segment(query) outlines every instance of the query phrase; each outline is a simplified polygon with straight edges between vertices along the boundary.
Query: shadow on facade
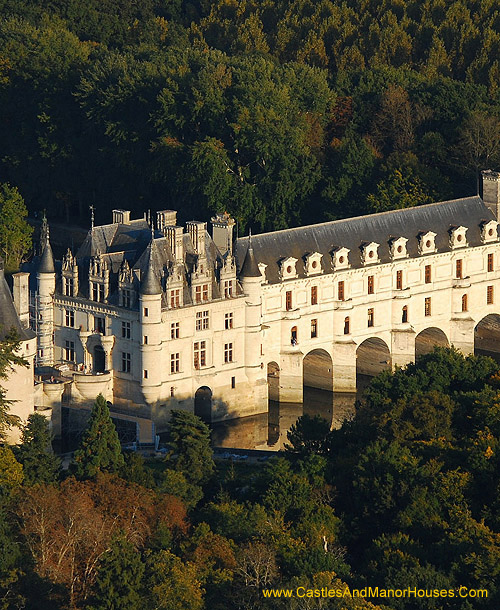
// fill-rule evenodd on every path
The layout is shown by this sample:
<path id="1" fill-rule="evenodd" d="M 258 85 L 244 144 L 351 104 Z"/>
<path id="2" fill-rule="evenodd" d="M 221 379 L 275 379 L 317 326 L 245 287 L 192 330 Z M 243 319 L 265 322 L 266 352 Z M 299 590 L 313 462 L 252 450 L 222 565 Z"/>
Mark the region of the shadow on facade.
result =
<path id="1" fill-rule="evenodd" d="M 488 356 L 494 359 L 498 363 L 500 363 L 500 315 L 496 314 L 490 314 L 486 316 L 476 325 L 474 333 L 474 354 L 479 355 Z"/>

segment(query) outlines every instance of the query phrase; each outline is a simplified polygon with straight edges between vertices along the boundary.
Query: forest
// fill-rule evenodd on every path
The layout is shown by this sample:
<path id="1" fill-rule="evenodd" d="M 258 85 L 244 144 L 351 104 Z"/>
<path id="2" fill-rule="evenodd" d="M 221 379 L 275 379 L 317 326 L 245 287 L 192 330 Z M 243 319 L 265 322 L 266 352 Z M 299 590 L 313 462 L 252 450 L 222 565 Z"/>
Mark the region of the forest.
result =
<path id="1" fill-rule="evenodd" d="M 172 411 L 165 457 L 150 457 L 122 450 L 104 397 L 98 396 L 78 449 L 64 469 L 51 450 L 47 420 L 39 412 L 30 415 L 18 447 L 0 446 L 0 609 L 39 610 L 264 610 L 497 610 L 500 603 L 500 380 L 497 365 L 486 356 L 465 356 L 453 349 L 437 348 L 396 373 L 385 371 L 371 382 L 353 420 L 333 431 L 322 417 L 302 416 L 290 430 L 287 451 L 266 461 L 243 462 L 214 459 L 208 427 L 192 413 Z M 445 597 L 365 598 L 359 597 L 268 599 L 262 591 L 273 589 L 358 589 L 374 587 L 452 592 Z M 0 397 L 2 430 L 12 422 Z M 0 351 L 0 366 L 12 355 L 13 342 Z M 468 597 L 464 592 L 486 589 L 487 597 Z"/>
<path id="2" fill-rule="evenodd" d="M 95 206 L 97 223 L 108 222 L 112 208 L 126 208 L 140 215 L 148 209 L 180 209 L 180 220 L 207 219 L 215 212 L 229 211 L 237 220 L 239 233 L 270 230 L 477 194 L 478 170 L 500 168 L 500 11 L 496 0 L 209 0 L 63 0 L 0 0 L 0 181 L 18 189 L 32 215 L 46 209 L 49 218 L 89 226 L 89 205 Z"/>

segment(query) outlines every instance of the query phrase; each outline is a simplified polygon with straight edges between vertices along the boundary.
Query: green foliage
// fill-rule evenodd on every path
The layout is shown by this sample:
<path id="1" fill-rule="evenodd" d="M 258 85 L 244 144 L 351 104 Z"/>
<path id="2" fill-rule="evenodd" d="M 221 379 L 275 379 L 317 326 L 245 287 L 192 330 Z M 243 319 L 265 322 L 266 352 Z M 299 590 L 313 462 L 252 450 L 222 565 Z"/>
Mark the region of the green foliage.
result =
<path id="1" fill-rule="evenodd" d="M 23 467 L 16 459 L 12 449 L 6 446 L 2 446 L 0 449 L 0 495 L 7 496 L 10 494 L 22 484 L 24 478 Z"/>
<path id="2" fill-rule="evenodd" d="M 124 538 L 120 537 L 114 540 L 108 553 L 104 555 L 100 562 L 91 600 L 88 606 L 89 610 L 139 610 L 144 607 L 141 592 L 145 567 L 140 555 L 131 543 Z"/>
<path id="3" fill-rule="evenodd" d="M 33 413 L 29 415 L 28 420 L 22 431 L 21 444 L 17 451 L 17 457 L 19 461 L 23 466 L 24 474 L 24 484 L 31 485 L 38 483 L 53 483 L 57 481 L 60 468 L 60 460 L 53 454 L 51 444 L 51 437 L 49 429 L 49 424 L 45 416 L 39 413 Z"/>
<path id="4" fill-rule="evenodd" d="M 89 479 L 94 477 L 100 472 L 118 473 L 124 464 L 124 460 L 115 426 L 111 419 L 108 406 L 104 397 L 100 394 L 94 403 L 88 424 L 81 441 L 79 449 L 75 452 L 73 468 L 75 475 L 78 479 Z"/>
<path id="5" fill-rule="evenodd" d="M 169 425 L 169 442 L 172 450 L 167 458 L 168 464 L 172 464 L 173 468 L 184 475 L 189 484 L 201 486 L 208 482 L 214 471 L 213 453 L 210 444 L 210 430 L 199 417 L 185 411 L 172 410 Z"/>
<path id="6" fill-rule="evenodd" d="M 16 187 L 12 187 L 8 184 L 0 184 L 0 251 L 5 262 L 6 268 L 16 272 L 31 248 L 31 237 L 34 229 L 27 223 L 26 219 L 28 212 L 23 199 Z"/>
<path id="7" fill-rule="evenodd" d="M 325 450 L 325 445 L 326 439 L 330 431 L 330 427 L 327 421 L 319 415 L 312 417 L 306 414 L 299 418 L 295 424 L 293 424 L 287 434 L 290 445 L 284 445 L 287 451 L 301 455 L 308 455 L 311 453 L 317 453 L 322 454 Z"/>

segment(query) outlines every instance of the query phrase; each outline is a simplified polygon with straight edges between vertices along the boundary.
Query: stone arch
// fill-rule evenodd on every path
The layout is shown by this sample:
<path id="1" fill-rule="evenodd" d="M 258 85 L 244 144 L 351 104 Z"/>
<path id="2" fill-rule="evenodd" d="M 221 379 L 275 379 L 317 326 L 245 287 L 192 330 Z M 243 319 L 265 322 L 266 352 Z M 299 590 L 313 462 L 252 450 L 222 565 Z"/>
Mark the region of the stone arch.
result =
<path id="1" fill-rule="evenodd" d="M 390 350 L 386 342 L 376 337 L 372 337 L 365 340 L 357 347 L 356 354 L 356 386 L 358 391 L 364 390 L 374 376 L 387 369 L 391 369 L 392 365 L 392 358 Z"/>
<path id="2" fill-rule="evenodd" d="M 441 329 L 434 327 L 426 328 L 418 334 L 415 339 L 415 359 L 417 359 L 421 356 L 433 351 L 434 347 L 449 347 L 450 344 L 446 335 Z"/>
<path id="3" fill-rule="evenodd" d="M 275 362 L 273 361 L 268 363 L 267 368 L 268 395 L 269 400 L 278 402 L 279 400 L 280 371 L 280 366 Z"/>
<path id="4" fill-rule="evenodd" d="M 194 414 L 201 418 L 204 422 L 208 423 L 211 422 L 212 410 L 212 390 L 207 386 L 202 386 L 195 392 L 194 405 Z"/>
<path id="5" fill-rule="evenodd" d="M 488 356 L 500 363 L 500 314 L 489 314 L 480 320 L 474 330 L 474 354 Z"/>
<path id="6" fill-rule="evenodd" d="M 329 391 L 333 391 L 333 365 L 331 356 L 325 349 L 314 349 L 307 354 L 303 360 L 303 383 L 304 387 L 314 388 Z"/>

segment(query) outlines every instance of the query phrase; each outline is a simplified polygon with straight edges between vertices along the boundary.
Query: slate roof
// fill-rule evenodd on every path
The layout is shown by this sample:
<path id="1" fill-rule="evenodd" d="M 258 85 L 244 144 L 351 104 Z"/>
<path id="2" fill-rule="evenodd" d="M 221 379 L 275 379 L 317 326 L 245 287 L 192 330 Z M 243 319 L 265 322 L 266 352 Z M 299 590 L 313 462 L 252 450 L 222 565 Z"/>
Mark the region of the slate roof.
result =
<path id="1" fill-rule="evenodd" d="M 17 332 L 21 340 L 27 340 L 32 338 L 36 335 L 29 329 L 23 329 L 13 302 L 11 293 L 4 275 L 3 262 L 0 258 L 0 340 L 3 340 L 13 327 Z"/>
<path id="2" fill-rule="evenodd" d="M 481 231 L 480 226 L 483 222 L 496 219 L 492 213 L 478 196 L 466 198 L 358 217 L 340 220 L 268 233 L 253 235 L 251 239 L 256 262 L 266 264 L 266 278 L 271 283 L 278 283 L 280 279 L 278 262 L 284 258 L 291 257 L 298 259 L 296 269 L 299 277 L 305 277 L 305 256 L 316 251 L 323 255 L 322 262 L 323 272 L 332 273 L 331 260 L 332 252 L 341 247 L 349 248 L 349 260 L 351 268 L 358 268 L 363 266 L 361 259 L 361 245 L 372 242 L 380 244 L 378 251 L 380 263 L 391 262 L 389 242 L 394 238 L 403 237 L 408 238 L 407 251 L 410 257 L 419 256 L 418 247 L 418 235 L 430 231 L 436 233 L 435 244 L 438 252 L 450 251 L 450 228 L 464 226 L 468 228 L 466 235 L 469 246 L 481 245 Z M 236 255 L 239 270 L 243 266 L 248 247 L 248 237 L 237 239 L 236 248 Z"/>
<path id="3" fill-rule="evenodd" d="M 51 246 L 49 242 L 47 241 L 40 259 L 38 270 L 39 273 L 55 273 L 54 259 Z"/>

